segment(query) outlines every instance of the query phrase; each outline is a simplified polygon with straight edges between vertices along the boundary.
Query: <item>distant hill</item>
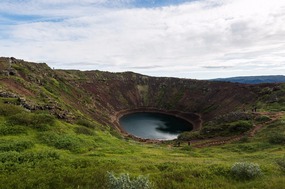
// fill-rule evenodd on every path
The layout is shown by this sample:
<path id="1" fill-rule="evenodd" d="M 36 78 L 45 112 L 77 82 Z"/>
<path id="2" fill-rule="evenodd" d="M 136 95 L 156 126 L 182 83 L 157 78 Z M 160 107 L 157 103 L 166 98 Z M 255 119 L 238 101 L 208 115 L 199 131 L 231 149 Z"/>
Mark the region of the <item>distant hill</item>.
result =
<path id="1" fill-rule="evenodd" d="M 285 82 L 285 76 L 283 75 L 273 75 L 271 76 L 249 76 L 239 77 L 223 78 L 219 78 L 211 80 L 213 81 L 221 81 L 237 83 L 253 84 L 268 83 L 281 83 Z"/>

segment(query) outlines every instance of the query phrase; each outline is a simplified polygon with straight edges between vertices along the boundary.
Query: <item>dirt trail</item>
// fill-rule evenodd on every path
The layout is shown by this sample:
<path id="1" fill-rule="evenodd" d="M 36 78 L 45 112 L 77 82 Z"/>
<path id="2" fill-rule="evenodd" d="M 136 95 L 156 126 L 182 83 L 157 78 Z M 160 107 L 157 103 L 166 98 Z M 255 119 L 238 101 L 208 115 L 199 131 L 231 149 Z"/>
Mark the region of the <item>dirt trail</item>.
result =
<path id="1" fill-rule="evenodd" d="M 194 141 L 193 147 L 200 148 L 204 147 L 213 146 L 231 143 L 234 142 L 241 140 L 242 138 L 247 136 L 250 137 L 254 137 L 255 134 L 261 129 L 265 126 L 277 120 L 283 116 L 284 114 L 284 112 L 264 112 L 260 112 L 259 115 L 262 115 L 270 117 L 270 120 L 259 124 L 254 126 L 253 129 L 247 132 L 240 135 L 224 138 L 216 138 L 206 142 L 203 142 L 203 140 Z"/>

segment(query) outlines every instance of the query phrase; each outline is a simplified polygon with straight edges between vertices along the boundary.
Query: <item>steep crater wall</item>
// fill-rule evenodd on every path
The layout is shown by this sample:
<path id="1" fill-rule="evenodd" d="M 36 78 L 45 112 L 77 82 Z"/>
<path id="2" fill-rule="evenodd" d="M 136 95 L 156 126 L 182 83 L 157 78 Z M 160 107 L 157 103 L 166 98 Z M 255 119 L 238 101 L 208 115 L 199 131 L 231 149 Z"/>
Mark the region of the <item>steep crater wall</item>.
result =
<path id="1" fill-rule="evenodd" d="M 55 70 L 51 69 L 45 64 L 37 64 L 14 59 L 11 63 L 8 58 L 0 58 L 1 82 L 2 91 L 9 91 L 14 93 L 39 107 L 43 109 L 51 110 L 62 119 L 70 118 L 71 120 L 77 117 L 88 117 L 93 119 L 104 125 L 115 125 L 114 122 L 122 112 L 135 111 L 139 110 L 150 111 L 155 109 L 159 111 L 166 112 L 181 116 L 193 122 L 192 115 L 199 115 L 200 122 L 196 124 L 195 128 L 200 128 L 203 122 L 207 122 L 218 116 L 231 112 L 245 109 L 249 110 L 265 95 L 272 97 L 266 93 L 279 89 L 278 84 L 249 85 L 224 82 L 204 81 L 188 79 L 171 78 L 163 77 L 151 77 L 130 72 L 120 73 L 115 73 L 96 71 L 60 70 Z M 11 68 L 16 71 L 14 75 L 7 74 Z M 282 99 L 281 92 L 277 99 Z"/>
<path id="2" fill-rule="evenodd" d="M 176 111 L 181 112 L 187 112 L 194 115 L 199 115 L 201 120 L 208 121 L 217 116 L 230 112 L 250 108 L 256 101 L 258 97 L 258 89 L 251 85 L 236 84 L 230 83 L 202 81 L 186 79 L 149 77 L 129 72 L 130 73 L 123 73 L 95 72 L 85 72 L 87 78 L 88 78 L 86 82 L 78 82 L 77 84 L 94 97 L 95 101 L 98 105 L 97 107 L 102 106 L 101 110 L 105 110 L 105 115 L 110 115 L 104 120 L 107 122 L 112 123 L 118 112 L 144 110 L 146 111 L 155 109 L 166 112 Z"/>

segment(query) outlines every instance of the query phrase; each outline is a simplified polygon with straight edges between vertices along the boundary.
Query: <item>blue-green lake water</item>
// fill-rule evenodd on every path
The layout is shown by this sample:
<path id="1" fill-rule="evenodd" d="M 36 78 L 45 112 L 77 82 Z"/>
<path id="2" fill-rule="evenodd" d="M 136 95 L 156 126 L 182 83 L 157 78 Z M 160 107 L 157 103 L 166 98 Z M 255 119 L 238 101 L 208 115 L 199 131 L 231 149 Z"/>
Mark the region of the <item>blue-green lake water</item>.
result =
<path id="1" fill-rule="evenodd" d="M 137 137 L 149 139 L 170 140 L 175 139 L 181 133 L 185 131 L 191 131 L 193 128 L 192 124 L 185 120 L 177 117 L 165 114 L 159 113 L 151 113 L 139 112 L 135 113 L 124 115 L 126 116 L 121 117 L 119 121 L 122 128 L 127 132 Z"/>

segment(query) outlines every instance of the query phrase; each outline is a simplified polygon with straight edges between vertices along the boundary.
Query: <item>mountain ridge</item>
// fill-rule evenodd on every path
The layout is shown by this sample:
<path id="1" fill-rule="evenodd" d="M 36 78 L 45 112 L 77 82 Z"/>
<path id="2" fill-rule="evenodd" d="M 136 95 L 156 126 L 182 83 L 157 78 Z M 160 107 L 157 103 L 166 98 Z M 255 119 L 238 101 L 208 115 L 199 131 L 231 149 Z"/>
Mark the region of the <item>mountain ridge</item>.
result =
<path id="1" fill-rule="evenodd" d="M 285 81 L 285 76 L 283 75 L 268 75 L 264 76 L 260 75 L 262 76 L 241 76 L 225 78 L 221 78 L 211 79 L 211 81 L 216 81 L 231 82 L 236 83 L 253 84 L 270 83 L 284 83 Z"/>

